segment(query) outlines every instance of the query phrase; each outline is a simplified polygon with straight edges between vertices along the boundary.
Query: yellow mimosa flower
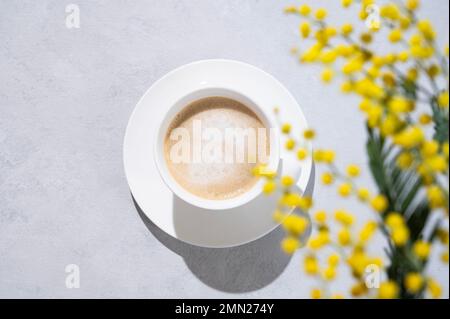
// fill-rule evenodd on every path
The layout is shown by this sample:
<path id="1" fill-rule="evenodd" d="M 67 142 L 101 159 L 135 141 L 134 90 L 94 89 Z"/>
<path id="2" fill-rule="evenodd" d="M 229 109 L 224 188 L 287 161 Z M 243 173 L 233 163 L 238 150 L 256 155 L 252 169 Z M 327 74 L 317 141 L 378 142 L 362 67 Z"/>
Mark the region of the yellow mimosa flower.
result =
<path id="1" fill-rule="evenodd" d="M 352 164 L 347 166 L 347 175 L 350 177 L 358 177 L 360 174 L 360 169 L 358 165 Z"/>
<path id="2" fill-rule="evenodd" d="M 317 211 L 314 216 L 315 221 L 320 224 L 324 224 L 325 223 L 327 219 L 327 215 L 325 211 L 323 210 L 319 210 L 321 211 Z"/>
<path id="3" fill-rule="evenodd" d="M 353 31 L 353 26 L 349 23 L 345 24 L 341 27 L 341 32 L 343 36 L 349 36 Z"/>
<path id="4" fill-rule="evenodd" d="M 432 298 L 437 299 L 441 297 L 442 295 L 442 288 L 435 280 L 431 279 L 429 279 L 427 283 L 428 292 L 429 292 Z"/>
<path id="5" fill-rule="evenodd" d="M 333 183 L 334 179 L 334 177 L 332 173 L 326 172 L 322 174 L 321 179 L 322 183 L 325 185 L 329 185 Z"/>
<path id="6" fill-rule="evenodd" d="M 318 273 L 319 271 L 319 265 L 317 260 L 314 256 L 310 255 L 307 255 L 304 260 L 304 269 L 306 273 L 310 275 L 314 275 Z"/>
<path id="7" fill-rule="evenodd" d="M 392 281 L 382 282 L 379 289 L 378 296 L 381 299 L 394 299 L 398 297 L 399 289 L 396 283 Z"/>
<path id="8" fill-rule="evenodd" d="M 281 179 L 281 185 L 283 185 L 285 187 L 289 187 L 293 185 L 295 181 L 294 180 L 291 176 L 283 176 Z"/>
<path id="9" fill-rule="evenodd" d="M 341 0 L 341 3 L 344 8 L 348 8 L 353 2 L 353 0 Z"/>
<path id="10" fill-rule="evenodd" d="M 267 195 L 271 194 L 272 193 L 276 190 L 276 183 L 273 181 L 268 181 L 264 184 L 263 189 L 263 193 Z"/>
<path id="11" fill-rule="evenodd" d="M 299 148 L 297 152 L 297 158 L 300 160 L 304 160 L 308 155 L 308 153 L 306 149 L 304 148 Z"/>
<path id="12" fill-rule="evenodd" d="M 429 20 L 420 20 L 417 25 L 418 28 L 425 38 L 429 40 L 434 40 L 436 35 L 436 34 Z"/>
<path id="13" fill-rule="evenodd" d="M 405 169 L 409 169 L 412 164 L 414 160 L 414 159 L 413 155 L 409 152 L 403 152 L 398 156 L 397 160 L 397 164 L 400 168 Z"/>
<path id="14" fill-rule="evenodd" d="M 418 0 L 407 0 L 406 3 L 406 7 L 407 9 L 412 11 L 416 10 L 419 6 L 420 5 L 420 1 Z"/>
<path id="15" fill-rule="evenodd" d="M 404 246 L 408 242 L 410 234 L 408 228 L 404 226 L 400 226 L 393 229 L 391 236 L 392 240 L 396 246 L 400 247 Z"/>
<path id="16" fill-rule="evenodd" d="M 293 237 L 288 237 L 284 239 L 283 239 L 281 243 L 281 247 L 285 253 L 290 255 L 294 253 L 300 246 L 300 241 L 297 239 Z"/>
<path id="17" fill-rule="evenodd" d="M 295 140 L 291 139 L 288 139 L 285 144 L 285 148 L 288 150 L 290 150 L 294 149 L 296 142 L 295 144 Z"/>
<path id="18" fill-rule="evenodd" d="M 357 191 L 357 195 L 358 199 L 364 202 L 368 200 L 370 197 L 370 193 L 368 189 L 366 188 L 359 188 Z"/>
<path id="19" fill-rule="evenodd" d="M 316 288 L 317 289 L 312 289 L 311 292 L 311 298 L 314 299 L 321 299 L 322 297 L 322 292 L 321 290 Z"/>
<path id="20" fill-rule="evenodd" d="M 340 209 L 335 211 L 335 216 L 334 216 L 336 220 L 345 226 L 350 226 L 354 223 L 354 219 L 353 215 L 344 210 Z"/>
<path id="21" fill-rule="evenodd" d="M 300 24 L 299 29 L 300 33 L 303 38 L 307 38 L 309 35 L 311 31 L 311 27 L 309 23 L 305 21 Z"/>
<path id="22" fill-rule="evenodd" d="M 387 199 L 384 195 L 377 195 L 371 200 L 371 204 L 372 208 L 378 212 L 384 212 L 387 208 L 389 203 Z"/>
<path id="23" fill-rule="evenodd" d="M 447 91 L 441 93 L 438 98 L 438 103 L 441 108 L 448 108 L 449 104 L 449 92 Z"/>
<path id="24" fill-rule="evenodd" d="M 419 123 L 423 125 L 427 125 L 431 123 L 432 123 L 432 116 L 428 114 L 424 113 L 420 115 L 419 119 Z"/>
<path id="25" fill-rule="evenodd" d="M 285 230 L 291 234 L 295 236 L 297 236 L 303 234 L 306 229 L 307 229 L 309 224 L 308 220 L 304 217 L 295 214 L 291 214 L 285 218 L 282 225 Z"/>
<path id="26" fill-rule="evenodd" d="M 328 264 L 333 267 L 339 266 L 338 265 L 340 261 L 340 256 L 338 254 L 334 253 L 335 254 L 331 254 L 328 258 Z"/>
<path id="27" fill-rule="evenodd" d="M 282 133 L 287 134 L 289 134 L 291 130 L 291 124 L 287 123 L 286 123 L 282 125 L 281 129 Z"/>
<path id="28" fill-rule="evenodd" d="M 386 218 L 385 221 L 387 226 L 393 229 L 400 227 L 403 227 L 405 224 L 403 216 L 400 213 L 396 212 L 390 212 Z"/>
<path id="29" fill-rule="evenodd" d="M 332 80 L 334 75 L 334 71 L 332 69 L 328 68 L 324 69 L 321 75 L 321 78 L 323 82 L 328 83 Z"/>
<path id="30" fill-rule="evenodd" d="M 431 247 L 430 243 L 421 240 L 414 242 L 413 250 L 415 254 L 418 258 L 423 260 L 427 259 L 431 251 Z"/>
<path id="31" fill-rule="evenodd" d="M 308 16 L 310 14 L 311 10 L 311 8 L 307 5 L 301 5 L 298 10 L 301 15 L 304 16 Z"/>
<path id="32" fill-rule="evenodd" d="M 351 235 L 350 231 L 346 228 L 342 228 L 338 233 L 338 243 L 343 246 L 346 246 L 350 244 L 352 240 L 351 239 Z"/>
<path id="33" fill-rule="evenodd" d="M 389 35 L 389 41 L 393 42 L 394 43 L 401 41 L 403 37 L 402 31 L 398 29 L 395 29 L 391 31 Z"/>
<path id="34" fill-rule="evenodd" d="M 343 197 L 347 197 L 351 194 L 352 190 L 352 185 L 349 183 L 342 183 L 338 188 L 338 194 Z"/>
<path id="35" fill-rule="evenodd" d="M 322 276 L 325 280 L 329 281 L 333 280 L 336 276 L 336 269 L 333 267 L 327 267 L 323 272 Z"/>
<path id="36" fill-rule="evenodd" d="M 317 10 L 315 14 L 316 19 L 321 21 L 325 19 L 327 15 L 327 11 L 323 8 L 321 8 Z"/>
<path id="37" fill-rule="evenodd" d="M 314 139 L 315 135 L 315 131 L 312 129 L 308 129 L 303 132 L 303 134 L 304 138 L 308 140 Z"/>
<path id="38" fill-rule="evenodd" d="M 410 273 L 409 273 L 405 276 L 405 280 L 404 284 L 407 289 L 409 292 L 414 294 L 420 291 L 422 288 L 424 284 L 424 280 L 420 273 L 414 272 Z"/>

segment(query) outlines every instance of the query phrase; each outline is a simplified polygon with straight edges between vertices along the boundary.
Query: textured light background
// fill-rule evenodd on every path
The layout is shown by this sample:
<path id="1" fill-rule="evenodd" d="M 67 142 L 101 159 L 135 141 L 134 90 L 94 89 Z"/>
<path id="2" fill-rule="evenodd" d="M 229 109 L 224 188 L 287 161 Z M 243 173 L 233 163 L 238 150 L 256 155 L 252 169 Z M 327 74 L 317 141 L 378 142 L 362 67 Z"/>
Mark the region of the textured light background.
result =
<path id="1" fill-rule="evenodd" d="M 301 67 L 289 53 L 290 47 L 297 43 L 297 19 L 281 14 L 287 1 L 238 0 L 74 1 L 81 8 L 81 29 L 65 28 L 65 7 L 70 1 L 26 1 L 4 0 L 0 2 L 0 298 L 13 297 L 41 298 L 46 297 L 241 297 L 290 298 L 307 297 L 314 282 L 302 275 L 300 254 L 288 260 L 278 250 L 279 231 L 256 243 L 230 250 L 205 250 L 187 246 L 166 237 L 149 224 L 150 232 L 134 207 L 122 168 L 122 142 L 128 118 L 139 98 L 153 82 L 170 70 L 191 61 L 208 58 L 230 58 L 250 63 L 271 73 L 290 89 L 301 105 L 309 123 L 319 131 L 318 145 L 337 149 L 340 163 L 354 162 L 365 165 L 363 124 L 354 99 L 342 97 L 337 88 L 326 88 L 319 82 L 317 67 Z M 424 1 L 422 15 L 433 20 L 441 34 L 441 42 L 448 42 L 448 0 Z M 318 187 L 314 193 L 319 208 L 348 207 L 364 219 L 370 214 L 356 203 L 339 201 L 333 191 Z M 81 267 L 81 289 L 65 289 L 65 264 L 76 263 Z M 310 1 L 316 6 L 326 5 L 334 22 L 354 21 L 356 14 L 342 14 L 338 1 Z M 436 262 L 428 271 L 447 284 L 444 291 L 448 297 L 448 268 Z M 348 284 L 348 274 L 343 273 L 334 290 L 341 293 Z M 378 241 L 375 251 L 382 247 L 382 241 Z M 360 183 L 370 183 L 365 175 Z"/>

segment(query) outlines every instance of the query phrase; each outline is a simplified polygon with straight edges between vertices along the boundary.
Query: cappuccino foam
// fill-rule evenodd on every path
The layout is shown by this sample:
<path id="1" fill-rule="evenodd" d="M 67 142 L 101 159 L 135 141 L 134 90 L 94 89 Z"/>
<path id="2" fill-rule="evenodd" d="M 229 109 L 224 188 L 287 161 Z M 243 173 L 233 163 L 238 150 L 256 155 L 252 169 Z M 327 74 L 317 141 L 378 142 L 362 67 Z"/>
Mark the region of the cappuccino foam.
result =
<path id="1" fill-rule="evenodd" d="M 267 161 L 265 156 L 270 153 L 269 131 L 257 115 L 245 105 L 237 101 L 223 97 L 209 97 L 192 102 L 176 115 L 170 124 L 165 136 L 164 147 L 165 159 L 170 173 L 179 185 L 189 192 L 202 198 L 216 200 L 232 198 L 240 195 L 248 191 L 254 186 L 258 179 L 252 172 L 253 167 Z M 174 148 L 180 140 L 174 138 L 173 133 L 180 128 L 189 133 L 189 141 L 190 149 L 188 161 L 174 161 Z M 249 139 L 236 138 L 232 139 L 223 138 L 230 129 L 244 130 L 248 129 L 256 131 L 257 142 L 255 146 L 249 148 Z M 217 139 L 201 134 L 196 134 L 195 129 L 197 123 L 201 123 L 201 133 L 210 128 L 214 128 L 217 132 L 221 132 L 222 139 Z M 194 144 L 201 147 L 202 152 L 200 158 L 196 157 Z M 206 149 L 221 149 L 223 152 L 207 152 Z M 233 154 L 233 159 L 227 158 L 224 154 Z"/>

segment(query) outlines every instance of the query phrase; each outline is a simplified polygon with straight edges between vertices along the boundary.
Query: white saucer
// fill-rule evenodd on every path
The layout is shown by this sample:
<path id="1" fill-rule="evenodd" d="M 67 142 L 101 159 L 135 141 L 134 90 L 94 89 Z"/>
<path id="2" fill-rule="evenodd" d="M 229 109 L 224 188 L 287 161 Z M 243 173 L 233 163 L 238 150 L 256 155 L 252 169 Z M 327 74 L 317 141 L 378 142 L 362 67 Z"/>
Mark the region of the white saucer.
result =
<path id="1" fill-rule="evenodd" d="M 271 75 L 251 65 L 231 60 L 204 60 L 185 65 L 172 71 L 153 84 L 139 101 L 130 118 L 125 135 L 123 151 L 125 172 L 132 193 L 138 205 L 150 220 L 166 233 L 182 241 L 198 246 L 219 248 L 241 245 L 262 237 L 277 226 L 272 217 L 275 206 L 276 196 L 261 196 L 242 207 L 220 211 L 211 211 L 191 206 L 172 194 L 161 178 L 153 159 L 153 145 L 157 114 L 163 112 L 181 97 L 199 88 L 214 87 L 222 87 L 237 88 L 255 101 L 260 107 L 272 109 L 278 105 L 280 109 L 279 117 L 296 125 L 293 134 L 299 136 L 307 126 L 305 118 L 295 99 L 284 86 Z M 301 172 L 297 185 L 304 192 L 312 175 L 312 160 L 299 161 Z M 306 147 L 311 151 L 313 147 L 307 142 Z"/>

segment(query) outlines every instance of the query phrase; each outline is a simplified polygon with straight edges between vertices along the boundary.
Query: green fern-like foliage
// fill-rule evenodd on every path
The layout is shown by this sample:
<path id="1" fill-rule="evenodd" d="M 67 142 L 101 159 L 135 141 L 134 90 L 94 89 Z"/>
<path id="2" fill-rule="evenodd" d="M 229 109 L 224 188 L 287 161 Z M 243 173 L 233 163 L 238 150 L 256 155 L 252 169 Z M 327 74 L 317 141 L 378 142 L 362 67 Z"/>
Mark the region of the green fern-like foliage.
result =
<path id="1" fill-rule="evenodd" d="M 397 282 L 402 283 L 407 273 L 412 272 L 422 272 L 426 262 L 422 262 L 416 259 L 411 252 L 413 242 L 422 238 L 424 229 L 431 211 L 426 198 L 422 191 L 424 186 L 421 178 L 414 170 L 403 170 L 398 167 L 396 163 L 400 150 L 378 133 L 369 128 L 368 133 L 367 150 L 370 161 L 369 163 L 371 171 L 380 193 L 386 196 L 389 201 L 389 206 L 382 215 L 383 220 L 390 212 L 397 212 L 402 214 L 407 224 L 410 231 L 410 241 L 406 246 L 396 247 L 391 241 L 386 252 L 390 260 L 390 264 L 387 270 L 388 278 Z M 416 295 L 409 294 L 405 288 L 401 286 L 401 298 L 414 298 L 421 297 L 422 291 Z M 383 231 L 387 234 L 387 230 L 384 225 L 381 225 Z"/>

